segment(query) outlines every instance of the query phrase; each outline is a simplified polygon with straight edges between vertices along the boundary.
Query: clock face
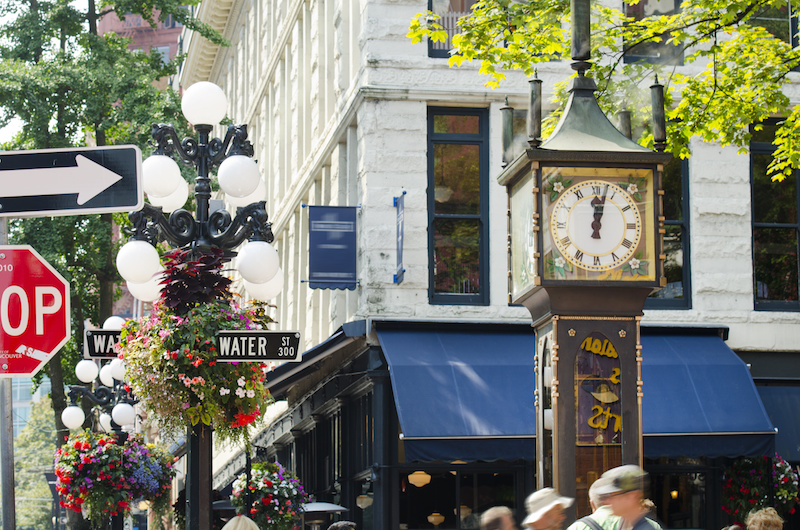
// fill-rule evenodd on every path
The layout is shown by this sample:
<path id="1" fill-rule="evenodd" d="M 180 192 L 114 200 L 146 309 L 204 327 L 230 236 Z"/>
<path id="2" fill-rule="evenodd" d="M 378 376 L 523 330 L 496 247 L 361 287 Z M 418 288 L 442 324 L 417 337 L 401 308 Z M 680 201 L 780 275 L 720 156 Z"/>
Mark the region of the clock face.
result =
<path id="1" fill-rule="evenodd" d="M 655 207 L 657 190 L 654 185 L 656 172 L 654 168 L 615 168 L 543 166 L 539 178 L 542 245 L 539 255 L 542 281 L 563 282 L 642 282 L 655 283 L 657 270 Z"/>
<path id="2" fill-rule="evenodd" d="M 576 267 L 591 271 L 605 271 L 618 267 L 630 259 L 640 242 L 642 231 L 642 219 L 636 202 L 626 190 L 612 182 L 597 180 L 585 180 L 566 189 L 554 204 L 550 220 L 550 230 L 556 247 L 563 257 Z"/>

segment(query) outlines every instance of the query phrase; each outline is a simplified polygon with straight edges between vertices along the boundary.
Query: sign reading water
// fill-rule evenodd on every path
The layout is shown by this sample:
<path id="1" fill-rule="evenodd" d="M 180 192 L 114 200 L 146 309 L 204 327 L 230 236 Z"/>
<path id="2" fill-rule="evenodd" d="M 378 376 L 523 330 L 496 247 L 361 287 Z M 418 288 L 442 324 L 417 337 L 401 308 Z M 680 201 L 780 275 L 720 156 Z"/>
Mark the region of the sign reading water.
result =
<path id="1" fill-rule="evenodd" d="M 115 346 L 120 340 L 120 330 L 112 330 L 86 329 L 84 335 L 84 357 L 88 359 L 111 359 L 116 358 L 117 354 Z"/>
<path id="2" fill-rule="evenodd" d="M 217 338 L 217 361 L 224 362 L 263 361 L 269 360 L 284 361 L 300 361 L 301 357 L 299 347 L 300 333 L 296 331 L 264 331 L 242 330 L 229 330 L 227 331 L 219 331 Z"/>

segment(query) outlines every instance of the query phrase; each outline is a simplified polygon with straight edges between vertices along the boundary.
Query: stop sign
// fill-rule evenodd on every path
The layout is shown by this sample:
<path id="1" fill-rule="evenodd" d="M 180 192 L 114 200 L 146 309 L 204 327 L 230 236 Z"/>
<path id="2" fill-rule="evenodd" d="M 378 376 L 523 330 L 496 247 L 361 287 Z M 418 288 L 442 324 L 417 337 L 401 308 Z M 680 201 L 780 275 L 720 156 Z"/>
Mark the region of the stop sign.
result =
<path id="1" fill-rule="evenodd" d="M 0 377 L 29 377 L 37 373 L 70 338 L 70 310 L 69 283 L 29 245 L 9 246 L 0 246 Z"/>

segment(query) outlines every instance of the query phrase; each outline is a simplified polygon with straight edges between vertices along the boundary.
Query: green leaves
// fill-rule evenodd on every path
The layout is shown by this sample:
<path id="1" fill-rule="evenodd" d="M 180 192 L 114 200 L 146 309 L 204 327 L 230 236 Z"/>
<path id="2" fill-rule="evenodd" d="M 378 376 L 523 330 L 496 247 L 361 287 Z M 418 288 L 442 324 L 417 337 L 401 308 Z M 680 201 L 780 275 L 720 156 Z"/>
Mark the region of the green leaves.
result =
<path id="1" fill-rule="evenodd" d="M 614 113 L 624 105 L 632 111 L 633 129 L 642 131 L 639 140 L 645 146 L 652 146 L 650 95 L 647 89 L 657 73 L 666 88 L 665 98 L 668 110 L 668 150 L 680 158 L 688 158 L 690 138 L 737 147 L 747 153 L 750 139 L 750 126 L 772 116 L 785 116 L 777 131 L 775 159 L 770 169 L 774 179 L 781 180 L 800 167 L 800 129 L 797 125 L 800 107 L 793 107 L 786 95 L 789 81 L 800 62 L 800 46 L 796 49 L 783 40 L 789 21 L 783 0 L 684 0 L 678 13 L 661 14 L 637 20 L 616 9 L 593 4 L 592 54 L 595 64 L 591 71 L 600 89 L 598 93 L 600 104 L 607 113 Z M 517 69 L 531 76 L 538 63 L 569 58 L 570 53 L 568 33 L 569 3 L 563 0 L 532 0 L 528 2 L 512 2 L 508 0 L 479 0 L 469 15 L 458 21 L 459 33 L 452 38 L 451 66 L 461 66 L 466 61 L 480 61 L 480 74 L 488 77 L 487 86 L 496 87 L 504 80 L 506 70 Z M 428 12 L 417 15 L 409 33 L 415 43 L 441 34 L 435 16 Z M 652 48 L 653 43 L 661 43 L 662 64 L 632 62 L 630 58 Z M 566 101 L 566 92 L 558 85 L 555 90 L 555 99 L 560 109 Z M 558 110 L 545 119 L 545 134 L 560 114 Z M 629 0 L 625 4 L 633 6 L 640 2 Z"/>

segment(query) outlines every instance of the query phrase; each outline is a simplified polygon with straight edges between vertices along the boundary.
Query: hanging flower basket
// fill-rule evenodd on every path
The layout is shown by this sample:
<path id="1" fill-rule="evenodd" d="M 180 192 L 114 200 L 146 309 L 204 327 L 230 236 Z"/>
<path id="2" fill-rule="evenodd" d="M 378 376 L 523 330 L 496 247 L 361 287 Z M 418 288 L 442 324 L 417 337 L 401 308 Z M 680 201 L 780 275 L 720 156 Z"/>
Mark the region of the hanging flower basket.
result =
<path id="1" fill-rule="evenodd" d="M 723 485 L 722 497 L 723 501 L 722 509 L 737 522 L 743 522 L 751 511 L 767 507 L 773 507 L 783 516 L 794 513 L 800 494 L 799 488 L 798 475 L 785 460 L 776 454 L 774 458 L 767 457 L 738 459 L 726 470 Z"/>
<path id="2" fill-rule="evenodd" d="M 217 362 L 216 337 L 220 330 L 260 330 L 273 321 L 266 315 L 263 303 L 244 306 L 237 303 L 229 289 L 230 280 L 219 273 L 223 264 L 223 251 L 212 249 L 194 259 L 188 251 L 176 250 L 169 254 L 161 298 L 155 302 L 152 313 L 138 320 L 128 321 L 122 328 L 118 355 L 126 362 L 128 380 L 135 394 L 163 432 L 170 434 L 184 433 L 187 427 L 202 423 L 214 427 L 217 438 L 239 442 L 248 440 L 250 426 L 262 417 L 266 407 L 273 400 L 264 383 L 265 374 L 270 368 L 266 363 L 250 362 Z"/>
<path id="3" fill-rule="evenodd" d="M 278 463 L 255 463 L 252 467 L 250 481 L 248 485 L 246 474 L 239 475 L 233 484 L 231 502 L 236 509 L 237 514 L 247 515 L 256 522 L 261 530 L 290 530 L 297 526 L 302 505 L 308 499 L 302 485 L 294 473 L 287 470 Z M 245 513 L 247 509 L 247 490 L 251 491 L 249 513 Z"/>
<path id="4" fill-rule="evenodd" d="M 170 455 L 151 444 L 145 444 L 140 435 L 132 435 L 120 444 L 117 436 L 85 430 L 68 438 L 63 446 L 57 449 L 55 459 L 56 489 L 61 496 L 60 505 L 78 512 L 87 511 L 93 526 L 99 526 L 112 516 L 130 514 L 133 501 L 144 500 L 151 502 L 151 507 L 157 514 L 166 514 L 170 506 L 170 486 L 175 473 Z"/>

